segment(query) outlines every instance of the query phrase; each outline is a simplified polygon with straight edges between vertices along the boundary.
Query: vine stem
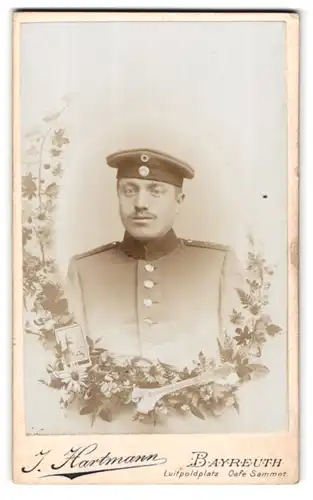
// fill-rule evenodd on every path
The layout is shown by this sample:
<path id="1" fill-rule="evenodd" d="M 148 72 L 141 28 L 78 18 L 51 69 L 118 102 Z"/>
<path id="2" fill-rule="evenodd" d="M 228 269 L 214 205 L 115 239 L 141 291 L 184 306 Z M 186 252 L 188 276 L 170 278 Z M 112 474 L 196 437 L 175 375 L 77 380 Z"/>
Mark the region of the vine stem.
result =
<path id="1" fill-rule="evenodd" d="M 37 336 L 41 338 L 45 337 L 44 336 L 43 334 L 30 331 L 25 332 L 29 335 L 33 335 Z"/>
<path id="2" fill-rule="evenodd" d="M 38 177 L 38 191 L 39 207 L 39 211 L 41 214 L 42 206 L 42 194 L 41 190 L 42 178 L 43 155 L 43 151 L 44 145 L 51 131 L 51 127 L 49 127 L 43 138 L 41 143 L 39 156 Z"/>
<path id="3" fill-rule="evenodd" d="M 43 137 L 40 147 L 39 157 L 38 174 L 38 189 L 39 211 L 40 215 L 42 211 L 42 174 L 43 160 L 43 156 L 44 146 L 49 135 L 52 129 L 52 126 L 50 126 Z M 44 246 L 40 236 L 35 226 L 34 225 L 34 230 L 37 236 L 39 242 L 41 253 L 42 258 L 43 266 L 45 266 L 45 257 Z M 66 104 L 59 113 L 59 118 L 63 112 L 67 109 L 68 105 Z"/>
<path id="4" fill-rule="evenodd" d="M 45 257 L 44 246 L 40 236 L 35 226 L 33 226 L 34 231 L 38 239 L 41 253 L 42 261 L 44 267 L 46 264 Z"/>
<path id="5" fill-rule="evenodd" d="M 42 194 L 41 190 L 42 178 L 43 155 L 44 147 L 46 141 L 52 129 L 51 125 L 43 137 L 40 148 L 39 156 L 38 177 L 38 189 L 39 209 L 39 210 L 41 214 L 42 206 Z M 68 107 L 67 103 L 61 110 L 58 115 L 58 118 L 63 114 Z"/>

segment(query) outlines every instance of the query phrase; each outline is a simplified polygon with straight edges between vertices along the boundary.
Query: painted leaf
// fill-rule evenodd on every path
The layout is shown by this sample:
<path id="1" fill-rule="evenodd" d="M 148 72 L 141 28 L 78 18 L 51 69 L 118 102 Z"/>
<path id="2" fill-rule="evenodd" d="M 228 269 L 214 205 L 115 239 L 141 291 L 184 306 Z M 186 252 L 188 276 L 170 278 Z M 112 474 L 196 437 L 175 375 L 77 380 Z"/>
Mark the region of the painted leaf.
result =
<path id="1" fill-rule="evenodd" d="M 51 122 L 59 118 L 60 114 L 60 112 L 56 112 L 58 113 L 54 113 L 46 116 L 42 118 L 43 121 L 49 123 L 47 122 Z"/>
<path id="2" fill-rule="evenodd" d="M 42 302 L 42 306 L 53 314 L 55 314 L 59 316 L 62 316 L 66 314 L 68 306 L 68 301 L 64 298 L 61 299 L 56 301 L 46 300 Z"/>
<path id="3" fill-rule="evenodd" d="M 93 348 L 93 344 L 94 344 L 92 340 L 89 336 L 86 336 L 86 340 L 88 344 L 89 348 Z"/>
<path id="4" fill-rule="evenodd" d="M 255 375 L 262 377 L 263 375 L 267 375 L 269 373 L 269 369 L 265 365 L 261 365 L 256 363 L 251 363 L 247 366 L 249 366 L 251 372 Z"/>
<path id="5" fill-rule="evenodd" d="M 265 332 L 261 331 L 257 331 L 252 334 L 251 348 L 252 347 L 258 347 L 262 344 L 266 342 L 266 339 Z"/>
<path id="6" fill-rule="evenodd" d="M 63 129 L 58 129 L 60 130 L 56 130 L 52 139 L 52 144 L 58 148 L 62 149 L 63 145 L 70 143 L 68 138 L 64 136 L 65 130 Z"/>
<path id="7" fill-rule="evenodd" d="M 244 317 L 241 312 L 239 312 L 234 309 L 231 315 L 230 316 L 230 320 L 233 324 L 238 325 L 243 323 Z"/>
<path id="8" fill-rule="evenodd" d="M 54 148 L 52 148 L 51 151 L 51 155 L 54 157 L 56 157 L 60 156 L 61 152 L 61 150 Z"/>
<path id="9" fill-rule="evenodd" d="M 95 410 L 95 406 L 91 404 L 90 405 L 83 407 L 80 411 L 80 415 L 84 415 L 93 413 Z"/>
<path id="10" fill-rule="evenodd" d="M 193 414 L 194 415 L 198 418 L 204 420 L 205 420 L 205 418 L 201 411 L 195 406 L 194 405 L 190 405 L 190 410 Z"/>
<path id="11" fill-rule="evenodd" d="M 282 331 L 282 328 L 277 325 L 273 324 L 271 324 L 266 327 L 267 334 L 271 336 L 275 336 L 276 335 Z"/>
<path id="12" fill-rule="evenodd" d="M 239 296 L 241 304 L 244 306 L 242 307 L 248 307 L 249 305 L 249 295 L 242 290 L 243 289 L 236 288 L 236 290 Z"/>
<path id="13" fill-rule="evenodd" d="M 60 379 L 53 377 L 52 376 L 50 384 L 51 386 L 51 387 L 59 389 L 62 387 L 62 381 Z"/>
<path id="14" fill-rule="evenodd" d="M 99 414 L 99 417 L 103 420 L 109 422 L 111 422 L 113 418 L 112 413 L 107 407 L 106 409 L 102 409 Z"/>
<path id="15" fill-rule="evenodd" d="M 232 360 L 234 355 L 234 350 L 231 346 L 223 347 L 223 346 L 218 338 L 218 344 L 220 356 L 221 361 L 223 362 L 227 362 Z"/>
<path id="16" fill-rule="evenodd" d="M 260 378 L 268 374 L 269 373 L 269 369 L 265 365 L 257 364 L 249 364 L 248 366 L 250 370 L 251 375 L 252 374 L 254 378 Z"/>
<path id="17" fill-rule="evenodd" d="M 238 414 L 239 414 L 240 410 L 240 408 L 237 400 L 236 398 L 233 404 L 233 406 Z"/>
<path id="18" fill-rule="evenodd" d="M 49 184 L 45 190 L 45 194 L 50 197 L 56 197 L 58 195 L 59 189 L 58 185 L 54 182 L 54 183 Z"/>
<path id="19" fill-rule="evenodd" d="M 258 304 L 253 304 L 250 308 L 250 312 L 254 315 L 258 315 L 258 314 L 260 311 L 260 306 L 256 305 Z"/>
<path id="20" fill-rule="evenodd" d="M 37 186 L 35 182 L 36 178 L 29 172 L 26 176 L 22 176 L 22 193 L 23 197 L 27 198 L 30 200 L 34 197 L 36 197 L 37 190 Z"/>
<path id="21" fill-rule="evenodd" d="M 43 284 L 43 288 L 42 292 L 45 297 L 50 300 L 57 300 L 60 296 L 60 291 L 58 287 L 55 283 L 50 282 Z"/>
<path id="22" fill-rule="evenodd" d="M 249 331 L 249 329 L 246 325 L 243 330 L 240 328 L 236 328 L 236 330 L 235 330 L 237 334 L 234 338 L 238 345 L 245 345 L 251 339 L 251 335 L 252 335 Z"/>
<path id="23" fill-rule="evenodd" d="M 32 236 L 32 229 L 29 229 L 25 227 L 23 227 L 22 232 L 22 243 L 24 247 L 27 243 L 27 242 L 31 240 Z"/>
<path id="24" fill-rule="evenodd" d="M 249 376 L 250 379 L 250 371 L 251 371 L 248 364 L 238 364 L 236 368 L 236 372 L 239 378 L 244 378 L 248 376 Z"/>

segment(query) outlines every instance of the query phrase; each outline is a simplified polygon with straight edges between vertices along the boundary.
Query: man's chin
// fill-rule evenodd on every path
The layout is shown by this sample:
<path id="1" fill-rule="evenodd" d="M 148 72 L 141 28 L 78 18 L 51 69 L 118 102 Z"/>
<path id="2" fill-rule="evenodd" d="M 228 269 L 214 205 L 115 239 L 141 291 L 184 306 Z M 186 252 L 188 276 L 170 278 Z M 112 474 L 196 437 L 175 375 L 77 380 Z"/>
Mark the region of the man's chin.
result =
<path id="1" fill-rule="evenodd" d="M 135 239 L 143 242 L 147 242 L 158 238 L 159 236 L 158 234 L 146 232 L 147 231 L 141 231 L 137 230 L 139 231 L 132 231 L 130 232 L 131 236 Z"/>
<path id="2" fill-rule="evenodd" d="M 161 236 L 158 232 L 151 230 L 150 230 L 146 227 L 139 228 L 138 226 L 137 228 L 132 228 L 128 230 L 129 233 L 134 239 L 145 242 L 145 241 L 149 241 L 160 238 Z"/>

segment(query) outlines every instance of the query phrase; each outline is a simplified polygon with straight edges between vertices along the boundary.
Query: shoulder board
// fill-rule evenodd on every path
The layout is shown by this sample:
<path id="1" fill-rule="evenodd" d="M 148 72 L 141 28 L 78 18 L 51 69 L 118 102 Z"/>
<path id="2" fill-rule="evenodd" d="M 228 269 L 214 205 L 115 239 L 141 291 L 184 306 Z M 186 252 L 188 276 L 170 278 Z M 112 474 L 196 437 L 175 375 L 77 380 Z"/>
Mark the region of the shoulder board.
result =
<path id="1" fill-rule="evenodd" d="M 119 242 L 111 242 L 111 243 L 104 245 L 101 246 L 83 253 L 77 255 L 76 254 L 74 258 L 78 260 L 83 258 L 91 256 L 111 249 L 117 246 Z"/>
<path id="2" fill-rule="evenodd" d="M 208 242 L 188 239 L 187 240 L 183 240 L 186 245 L 189 246 L 197 247 L 202 248 L 213 249 L 222 251 L 227 252 L 225 251 L 230 251 L 230 247 L 226 245 Z"/>

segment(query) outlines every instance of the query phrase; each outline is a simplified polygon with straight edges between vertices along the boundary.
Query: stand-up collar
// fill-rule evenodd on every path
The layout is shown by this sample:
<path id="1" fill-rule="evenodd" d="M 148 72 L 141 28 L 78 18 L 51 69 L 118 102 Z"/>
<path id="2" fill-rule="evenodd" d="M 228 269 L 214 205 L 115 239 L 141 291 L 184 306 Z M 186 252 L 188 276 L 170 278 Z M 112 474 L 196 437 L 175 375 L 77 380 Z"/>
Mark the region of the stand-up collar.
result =
<path id="1" fill-rule="evenodd" d="M 159 258 L 171 252 L 179 245 L 180 241 L 177 237 L 173 229 L 171 229 L 167 234 L 160 238 L 145 242 L 138 240 L 134 239 L 130 234 L 126 232 L 123 240 L 120 247 L 127 255 L 132 257 L 136 259 L 149 260 L 154 260 Z"/>

